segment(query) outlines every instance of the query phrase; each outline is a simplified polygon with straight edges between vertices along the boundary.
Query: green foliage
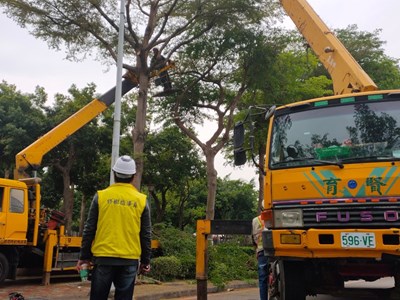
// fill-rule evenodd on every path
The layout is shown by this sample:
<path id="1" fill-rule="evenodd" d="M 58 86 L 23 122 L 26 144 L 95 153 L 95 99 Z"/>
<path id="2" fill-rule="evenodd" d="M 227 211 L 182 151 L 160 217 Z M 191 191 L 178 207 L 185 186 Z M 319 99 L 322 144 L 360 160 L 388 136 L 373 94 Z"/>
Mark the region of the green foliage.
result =
<path id="1" fill-rule="evenodd" d="M 188 178 L 188 183 L 180 189 L 177 189 L 170 193 L 168 193 L 169 197 L 168 203 L 166 207 L 165 221 L 182 230 L 189 231 L 192 229 L 192 233 L 196 227 L 196 220 L 205 218 L 205 204 L 207 201 L 207 190 L 206 179 L 205 176 L 197 179 Z"/>
<path id="2" fill-rule="evenodd" d="M 220 288 L 224 288 L 227 282 L 228 282 L 233 278 L 231 275 L 231 271 L 230 273 L 229 268 L 225 263 L 221 262 L 215 262 L 213 265 L 211 270 L 208 275 L 211 282 L 216 286 Z"/>
<path id="3" fill-rule="evenodd" d="M 218 183 L 215 208 L 215 219 L 228 220 L 251 220 L 257 213 L 257 199 L 258 195 L 254 188 L 254 182 L 248 183 L 242 180 L 230 180 L 228 176 L 223 179 L 218 179 Z"/>
<path id="4" fill-rule="evenodd" d="M 184 228 L 185 218 L 185 212 L 189 204 L 189 199 L 193 185 L 200 178 L 204 178 L 205 174 L 204 162 L 200 159 L 200 155 L 193 142 L 186 136 L 181 133 L 177 127 L 166 127 L 159 131 L 150 133 L 147 137 L 147 141 L 145 145 L 145 163 L 146 167 L 144 171 L 143 184 L 152 187 L 151 195 L 151 199 L 154 204 L 152 212 L 156 222 L 163 222 L 168 221 L 180 228 Z M 167 219 L 167 211 L 170 206 L 173 206 L 172 215 Z"/>
<path id="5" fill-rule="evenodd" d="M 258 90 L 264 91 L 269 89 L 270 86 L 275 82 L 277 77 L 280 75 L 275 72 L 274 66 L 280 54 L 285 48 L 289 38 L 281 31 L 277 29 L 268 29 L 270 28 L 259 31 L 251 31 L 251 33 L 245 33 L 248 40 L 244 46 L 244 49 L 239 52 L 240 58 L 242 65 L 242 71 L 246 71 L 241 76 L 245 76 L 249 89 L 249 93 L 252 94 Z M 265 99 L 263 99 L 261 103 L 265 103 Z"/>
<path id="6" fill-rule="evenodd" d="M 196 239 L 194 235 L 163 224 L 155 224 L 153 227 L 154 234 L 152 238 L 159 239 L 163 256 L 151 259 L 152 270 L 148 275 L 159 280 L 186 279 L 194 279 L 196 270 Z M 211 282 L 216 285 L 221 287 L 227 282 L 234 280 L 244 280 L 257 278 L 257 265 L 254 254 L 254 250 L 244 236 L 235 236 L 229 236 L 229 241 L 225 241 L 215 245 L 209 245 L 208 248 L 209 259 L 208 264 L 208 276 Z"/>
<path id="7" fill-rule="evenodd" d="M 3 81 L 0 84 L 0 153 L 1 157 L 0 168 L 0 173 L 1 177 L 6 177 L 11 178 L 13 169 L 15 166 L 15 155 L 42 135 L 47 125 L 47 121 L 44 112 L 40 106 L 41 102 L 45 97 L 40 88 L 37 88 L 35 94 L 27 94 L 17 90 L 16 86 Z"/>
<path id="8" fill-rule="evenodd" d="M 181 257 L 173 256 L 163 256 L 157 257 L 151 260 L 151 271 L 149 274 L 149 276 L 155 279 L 162 281 L 180 280 L 191 279 L 195 279 L 196 273 L 196 261 L 195 256 L 191 255 L 192 256 L 185 256 Z"/>
<path id="9" fill-rule="evenodd" d="M 236 220 L 251 220 L 257 213 L 257 201 L 258 195 L 253 182 L 249 183 L 243 180 L 232 180 L 227 177 L 221 179 L 220 177 L 217 182 L 217 189 L 215 209 L 215 219 Z M 168 193 L 168 203 L 165 212 L 164 221 L 183 230 L 183 229 L 196 228 L 196 220 L 205 218 L 205 204 L 207 200 L 207 187 L 204 179 L 190 181 L 190 188 L 186 190 L 183 185 L 173 193 Z M 182 197 L 187 194 L 187 196 L 184 201 L 184 209 L 180 215 L 180 201 L 183 201 Z"/>
<path id="10" fill-rule="evenodd" d="M 300 98 L 303 99 L 309 99 L 316 98 L 324 96 L 329 96 L 333 95 L 333 92 L 331 88 L 332 81 L 328 78 L 325 76 L 320 76 L 316 77 L 312 77 L 305 79 L 300 89 L 297 91 Z"/>
<path id="11" fill-rule="evenodd" d="M 244 280 L 257 278 L 257 263 L 255 257 L 253 248 L 248 246 L 240 246 L 234 243 L 231 243 L 222 243 L 209 247 L 209 273 L 208 273 L 210 281 L 217 286 L 222 287 L 228 282 L 234 280 Z"/>
<path id="12" fill-rule="evenodd" d="M 175 279 L 180 278 L 181 270 L 181 261 L 177 257 L 173 256 L 163 256 L 153 259 L 151 262 L 151 270 L 148 275 L 158 280 L 163 281 L 169 281 Z"/>
<path id="13" fill-rule="evenodd" d="M 374 81 L 377 85 L 379 89 L 391 89 L 400 88 L 400 75 L 399 58 L 391 58 L 384 53 L 384 45 L 386 42 L 380 39 L 379 35 L 382 30 L 376 30 L 372 32 L 362 31 L 358 29 L 357 25 L 353 24 L 343 29 L 336 30 L 337 35 L 347 49 L 361 66 L 364 70 Z"/>
<path id="14" fill-rule="evenodd" d="M 195 255 L 196 249 L 196 241 L 195 237 L 191 234 L 173 227 L 169 227 L 164 224 L 160 223 L 153 226 L 154 236 L 153 238 L 159 240 L 163 254 L 163 255 L 168 256 L 187 257 Z"/>
<path id="15" fill-rule="evenodd" d="M 41 201 L 42 205 L 46 207 L 51 209 L 55 209 L 59 210 L 61 208 L 61 204 L 63 196 L 63 185 L 61 174 L 52 169 L 50 169 L 42 175 L 42 179 L 41 190 L 42 190 L 41 197 Z"/>
<path id="16" fill-rule="evenodd" d="M 220 0 L 216 1 L 198 0 L 184 0 L 176 1 L 162 0 L 157 2 L 149 1 L 129 1 L 126 7 L 129 38 L 125 38 L 124 54 L 128 61 L 135 61 L 135 55 L 141 51 L 147 53 L 149 48 L 160 43 L 160 35 L 167 46 L 176 50 L 194 40 L 201 38 L 204 33 L 214 27 L 232 28 L 251 23 L 258 26 L 263 17 L 276 13 L 278 5 L 274 0 Z M 6 14 L 22 27 L 30 28 L 30 33 L 36 37 L 46 41 L 51 48 L 60 50 L 64 45 L 69 59 L 82 60 L 87 55 L 96 54 L 97 58 L 110 62 L 115 56 L 118 39 L 118 25 L 119 15 L 114 3 L 107 1 L 87 1 L 71 0 L 67 1 L 51 0 L 44 1 L 38 0 L 29 1 L 25 0 L 6 1 L 2 0 L 0 4 Z M 148 27 L 144 33 L 138 29 Z"/>
<path id="17" fill-rule="evenodd" d="M 331 81 L 327 79 L 325 81 L 321 78 L 317 80 L 311 79 L 315 77 L 314 73 L 319 63 L 316 57 L 311 53 L 306 53 L 301 50 L 293 50 L 281 52 L 276 61 L 274 68 L 276 76 L 275 80 L 276 86 L 271 86 L 270 95 L 275 96 L 274 104 L 285 104 L 307 99 L 311 97 L 319 97 L 332 94 L 331 87 Z M 314 81 L 319 84 L 315 87 L 311 84 Z"/>
<path id="18" fill-rule="evenodd" d="M 163 256 L 152 259 L 152 272 L 148 275 L 160 280 L 183 279 L 195 279 L 196 251 L 196 238 L 191 234 L 160 223 L 153 226 L 153 239 L 157 239 L 159 240 Z"/>
<path id="19" fill-rule="evenodd" d="M 193 255 L 186 255 L 188 256 L 183 256 L 178 259 L 180 259 L 181 267 L 179 278 L 186 279 L 195 279 L 196 275 L 196 257 Z"/>
<path id="20" fill-rule="evenodd" d="M 204 174 L 204 165 L 200 159 L 198 151 L 194 146 L 193 142 L 186 136 L 181 133 L 177 127 L 167 127 L 158 132 L 153 132 L 148 135 L 145 147 L 145 162 L 148 166 L 145 171 L 143 179 L 144 184 L 155 184 L 155 190 L 161 190 L 167 186 L 171 188 L 180 186 L 186 181 L 188 177 L 195 178 Z"/>

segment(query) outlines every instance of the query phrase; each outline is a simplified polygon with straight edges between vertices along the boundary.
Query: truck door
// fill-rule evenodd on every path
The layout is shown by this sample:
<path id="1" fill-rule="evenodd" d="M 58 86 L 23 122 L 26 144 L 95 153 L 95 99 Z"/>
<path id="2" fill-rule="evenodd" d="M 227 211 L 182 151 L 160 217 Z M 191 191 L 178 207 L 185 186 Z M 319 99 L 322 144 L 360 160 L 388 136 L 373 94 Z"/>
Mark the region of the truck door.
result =
<path id="1" fill-rule="evenodd" d="M 28 220 L 27 215 L 28 208 L 27 201 L 27 193 L 26 189 L 15 186 L 8 186 L 4 187 L 0 187 L 1 192 L 0 227 L 0 240 L 7 244 L 22 244 L 26 243 L 26 236 Z"/>
<path id="2" fill-rule="evenodd" d="M 8 198 L 9 202 L 9 206 L 7 219 L 7 223 L 5 235 L 6 235 L 6 239 L 11 239 L 18 243 L 17 241 L 22 241 L 26 240 L 27 224 L 28 224 L 27 211 L 28 211 L 26 190 L 22 189 L 14 188 L 10 188 Z M 7 192 L 5 196 L 7 197 Z"/>

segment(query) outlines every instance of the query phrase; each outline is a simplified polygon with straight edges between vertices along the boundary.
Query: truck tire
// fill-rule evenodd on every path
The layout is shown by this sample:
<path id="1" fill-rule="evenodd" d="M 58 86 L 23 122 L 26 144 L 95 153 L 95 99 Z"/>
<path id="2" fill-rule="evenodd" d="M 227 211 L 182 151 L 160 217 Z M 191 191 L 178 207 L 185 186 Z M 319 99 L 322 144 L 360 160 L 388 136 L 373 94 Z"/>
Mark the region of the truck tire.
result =
<path id="1" fill-rule="evenodd" d="M 9 263 L 7 257 L 2 253 L 0 253 L 0 284 L 4 282 L 7 277 L 7 276 L 9 272 Z"/>
<path id="2" fill-rule="evenodd" d="M 274 270 L 272 271 L 273 277 L 272 283 L 275 286 L 271 287 L 274 291 L 273 295 L 269 296 L 271 300 L 306 300 L 306 293 L 304 273 L 304 267 L 301 262 L 287 261 L 279 261 L 273 265 Z"/>

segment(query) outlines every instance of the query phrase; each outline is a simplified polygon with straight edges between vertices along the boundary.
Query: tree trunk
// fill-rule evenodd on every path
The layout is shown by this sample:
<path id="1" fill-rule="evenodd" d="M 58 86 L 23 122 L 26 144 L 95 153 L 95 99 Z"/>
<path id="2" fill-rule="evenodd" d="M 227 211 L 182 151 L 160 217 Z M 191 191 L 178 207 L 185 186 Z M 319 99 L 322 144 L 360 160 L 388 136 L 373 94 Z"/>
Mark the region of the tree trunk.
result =
<path id="1" fill-rule="evenodd" d="M 65 228 L 68 235 L 71 231 L 72 221 L 74 198 L 74 186 L 71 180 L 70 172 L 74 161 L 75 161 L 75 154 L 74 145 L 71 143 L 69 146 L 68 155 L 68 159 L 64 167 L 61 165 L 60 161 L 56 161 L 53 166 L 61 172 L 63 180 L 63 202 L 62 211 L 65 215 Z"/>
<path id="2" fill-rule="evenodd" d="M 83 232 L 83 230 L 86 218 L 85 216 L 86 206 L 86 199 L 84 194 L 82 194 L 81 202 L 80 213 L 80 220 L 79 231 L 78 235 L 81 236 L 82 236 Z"/>
<path id="3" fill-rule="evenodd" d="M 213 220 L 215 215 L 215 201 L 217 185 L 217 171 L 215 168 L 215 154 L 211 151 L 207 151 L 206 154 L 207 180 L 208 193 L 207 196 L 206 219 L 209 220 Z"/>
<path id="4" fill-rule="evenodd" d="M 190 192 L 190 188 L 188 191 L 184 193 L 184 195 L 179 198 L 178 213 L 178 228 L 180 228 L 183 232 L 185 225 L 184 220 L 184 216 L 185 206 L 188 201 L 188 197 Z"/>
<path id="5" fill-rule="evenodd" d="M 162 218 L 161 216 L 162 214 L 161 202 L 157 194 L 153 191 L 151 191 L 150 194 L 152 197 L 154 201 L 155 206 L 155 210 L 156 222 L 157 223 L 161 222 Z"/>
<path id="6" fill-rule="evenodd" d="M 167 200 L 166 196 L 168 189 L 164 189 L 166 190 L 162 190 L 161 195 L 161 209 L 159 219 L 160 217 L 160 222 L 164 221 L 165 217 L 165 213 L 167 204 Z"/>
<path id="7" fill-rule="evenodd" d="M 175 123 L 180 129 L 184 133 L 196 143 L 202 150 L 206 158 L 207 180 L 208 193 L 207 197 L 206 218 L 208 220 L 213 220 L 215 215 L 215 207 L 217 184 L 217 171 L 215 168 L 215 156 L 229 140 L 230 136 L 230 132 L 233 126 L 233 122 L 234 112 L 245 90 L 243 85 L 238 91 L 233 101 L 230 101 L 228 107 L 226 107 L 219 102 L 217 106 L 209 105 L 208 108 L 216 112 L 218 122 L 217 123 L 217 129 L 211 137 L 206 143 L 202 143 L 200 140 L 190 128 L 185 126 L 185 124 L 180 115 L 180 103 L 185 100 L 185 94 L 182 94 L 176 97 L 176 102 L 172 112 L 172 117 Z M 221 85 L 219 90 L 220 94 L 220 99 L 226 99 L 225 90 Z M 222 106 L 224 106 L 225 110 L 221 110 Z"/>
<path id="8" fill-rule="evenodd" d="M 147 97 L 149 82 L 149 78 L 145 74 L 141 73 L 139 77 L 139 94 L 137 104 L 137 108 L 135 126 L 132 133 L 133 143 L 134 157 L 136 164 L 136 174 L 134 180 L 134 186 L 140 191 L 141 182 L 144 168 L 143 156 L 145 139 L 146 137 L 146 125 L 147 103 Z"/>
<path id="9" fill-rule="evenodd" d="M 66 233 L 69 234 L 71 233 L 72 219 L 73 212 L 74 196 L 74 187 L 71 183 L 69 172 L 63 172 L 63 186 L 64 184 L 63 191 L 63 211 L 65 214 L 65 225 Z"/>

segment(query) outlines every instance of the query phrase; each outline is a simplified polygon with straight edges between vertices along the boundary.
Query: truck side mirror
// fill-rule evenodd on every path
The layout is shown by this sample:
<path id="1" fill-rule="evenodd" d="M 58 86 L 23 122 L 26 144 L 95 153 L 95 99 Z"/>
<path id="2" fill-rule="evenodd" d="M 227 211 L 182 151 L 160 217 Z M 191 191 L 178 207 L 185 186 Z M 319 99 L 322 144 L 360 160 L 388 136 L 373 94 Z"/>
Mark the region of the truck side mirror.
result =
<path id="1" fill-rule="evenodd" d="M 246 151 L 243 147 L 244 141 L 244 126 L 243 122 L 239 122 L 235 124 L 234 131 L 233 140 L 234 138 L 234 163 L 237 167 L 246 163 Z"/>
<path id="2" fill-rule="evenodd" d="M 237 122 L 234 127 L 234 132 L 233 136 L 234 142 L 234 149 L 242 148 L 242 147 L 244 143 L 244 126 L 243 122 Z"/>
<path id="3" fill-rule="evenodd" d="M 238 149 L 235 149 L 234 152 L 234 163 L 236 166 L 240 166 L 246 163 L 247 158 L 246 155 L 246 150 L 245 150 L 242 148 Z"/>

